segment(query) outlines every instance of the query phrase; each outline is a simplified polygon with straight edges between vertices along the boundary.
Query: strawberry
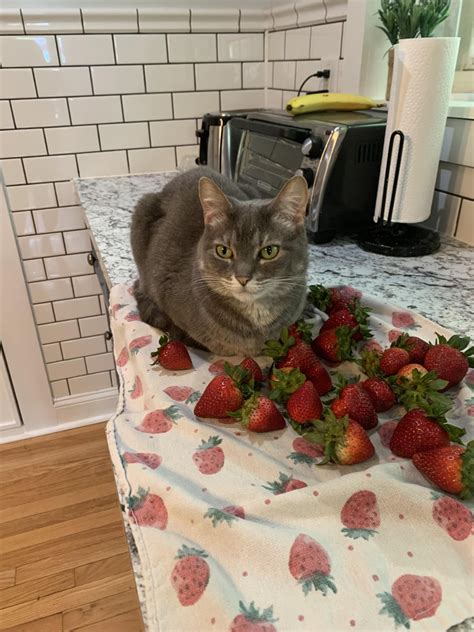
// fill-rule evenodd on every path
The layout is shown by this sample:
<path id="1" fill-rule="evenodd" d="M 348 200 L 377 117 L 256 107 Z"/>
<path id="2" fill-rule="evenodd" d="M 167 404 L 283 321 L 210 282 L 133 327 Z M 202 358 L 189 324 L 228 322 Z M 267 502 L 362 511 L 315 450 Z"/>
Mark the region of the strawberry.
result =
<path id="1" fill-rule="evenodd" d="M 271 373 L 270 382 L 270 386 L 271 390 L 270 394 L 270 398 L 280 403 L 286 403 L 291 395 L 301 387 L 306 381 L 305 375 L 297 368 L 286 367 L 281 369 L 274 367 Z"/>
<path id="2" fill-rule="evenodd" d="M 192 362 L 186 347 L 182 342 L 176 340 L 172 340 L 166 335 L 160 337 L 158 350 L 151 353 L 151 357 L 154 358 L 152 365 L 160 364 L 165 369 L 173 371 L 180 370 L 184 370 L 193 368 Z"/>
<path id="3" fill-rule="evenodd" d="M 247 400 L 241 409 L 231 415 L 241 421 L 242 425 L 250 431 L 260 433 L 280 430 L 286 427 L 286 423 L 284 418 L 272 400 L 265 396 L 257 394 L 255 394 Z"/>
<path id="4" fill-rule="evenodd" d="M 348 286 L 344 286 L 333 288 L 326 288 L 321 285 L 309 285 L 308 301 L 322 311 L 331 314 L 332 312 L 350 305 L 356 300 L 360 299 L 362 295 L 360 291 Z"/>
<path id="5" fill-rule="evenodd" d="M 340 326 L 348 326 L 350 330 L 355 330 L 351 337 L 357 341 L 369 338 L 373 336 L 368 327 L 368 309 L 364 307 L 358 301 L 354 301 L 350 305 L 332 312 L 328 319 L 322 326 L 318 334 L 320 334 L 331 329 L 334 329 Z"/>
<path id="6" fill-rule="evenodd" d="M 226 375 L 216 375 L 207 386 L 196 405 L 194 410 L 194 414 L 199 417 L 210 418 L 227 417 L 230 412 L 234 412 L 240 408 L 244 401 L 243 390 L 251 389 L 253 385 L 250 376 L 250 372 L 240 367 L 232 367 L 226 363 Z"/>
<path id="7" fill-rule="evenodd" d="M 184 402 L 188 404 L 193 403 L 200 397 L 200 393 L 194 390 L 193 388 L 185 386 L 171 386 L 163 389 L 163 390 L 169 397 L 175 401 L 180 402 Z"/>
<path id="8" fill-rule="evenodd" d="M 136 496 L 132 496 L 128 497 L 129 514 L 133 521 L 140 526 L 145 526 L 154 527 L 162 530 L 166 529 L 168 518 L 168 511 L 161 497 L 155 494 L 151 494 L 139 486 Z"/>
<path id="9" fill-rule="evenodd" d="M 298 437 L 293 441 L 292 446 L 294 451 L 287 458 L 291 460 L 296 464 L 300 463 L 304 463 L 308 465 L 313 465 L 323 456 L 324 452 L 321 446 L 310 443 L 302 437 Z"/>
<path id="10" fill-rule="evenodd" d="M 448 384 L 445 388 L 449 388 L 461 382 L 467 373 L 470 366 L 474 366 L 474 346 L 465 350 L 471 340 L 466 336 L 453 336 L 448 340 L 443 336 L 437 334 L 438 342 L 427 351 L 424 361 L 425 368 L 436 373 L 440 379 L 447 380 Z"/>
<path id="11" fill-rule="evenodd" d="M 278 620 L 273 618 L 273 607 L 271 606 L 263 610 L 262 613 L 256 608 L 253 601 L 252 601 L 248 607 L 241 601 L 239 601 L 240 614 L 235 617 L 231 623 L 230 632 L 276 632 L 276 627 L 272 624 Z"/>
<path id="12" fill-rule="evenodd" d="M 131 390 L 127 391 L 130 393 L 130 398 L 133 399 L 137 399 L 143 395 L 143 388 L 141 380 L 139 376 L 136 376 L 134 383 Z"/>
<path id="13" fill-rule="evenodd" d="M 459 495 L 463 498 L 467 498 L 474 493 L 474 441 L 470 441 L 465 448 L 458 446 L 447 446 L 432 450 L 419 453 L 413 455 L 413 463 L 427 478 L 444 491 L 450 493 Z"/>
<path id="14" fill-rule="evenodd" d="M 171 573 L 171 582 L 173 587 L 177 594 L 180 604 L 184 606 L 190 606 L 196 603 L 200 598 L 204 592 L 209 582 L 210 572 L 209 567 L 205 559 L 207 555 L 204 551 L 189 547 L 183 544 L 176 556 L 177 561 Z"/>
<path id="15" fill-rule="evenodd" d="M 447 384 L 446 380 L 441 380 L 434 371 L 428 371 L 420 365 L 414 364 L 409 364 L 398 371 L 393 388 L 398 398 L 398 401 L 408 410 L 418 408 L 429 411 L 434 407 L 439 415 L 445 414 L 452 406 L 452 402 L 450 398 L 440 392 L 445 388 Z"/>
<path id="16" fill-rule="evenodd" d="M 401 418 L 394 431 L 390 443 L 390 448 L 395 455 L 411 458 L 416 453 L 434 449 L 449 445 L 451 439 L 459 442 L 460 438 L 465 432 L 459 428 L 451 425 L 447 423 L 445 418 L 440 416 L 430 415 L 425 411 L 421 409 L 413 409 L 408 412 Z"/>
<path id="17" fill-rule="evenodd" d="M 255 382 L 263 382 L 264 380 L 263 374 L 261 369 L 257 362 L 251 357 L 246 357 L 241 361 L 239 366 L 249 371 L 253 378 Z"/>
<path id="18" fill-rule="evenodd" d="M 360 354 L 360 358 L 357 360 L 357 364 L 361 367 L 363 373 L 369 377 L 379 377 L 382 375 L 380 369 L 380 359 L 383 352 L 383 349 L 378 350 L 364 346 Z"/>
<path id="19" fill-rule="evenodd" d="M 331 403 L 330 407 L 337 418 L 348 416 L 354 421 L 358 422 L 366 431 L 376 427 L 378 423 L 378 418 L 370 397 L 361 385 L 357 384 L 348 384 L 340 390 L 338 398 Z"/>
<path id="20" fill-rule="evenodd" d="M 396 404 L 396 398 L 395 394 L 386 381 L 380 377 L 371 377 L 361 383 L 361 386 L 368 395 L 376 412 L 378 413 L 387 411 Z"/>
<path id="21" fill-rule="evenodd" d="M 204 514 L 204 518 L 210 518 L 214 527 L 222 523 L 226 523 L 227 525 L 231 526 L 233 522 L 237 520 L 237 518 L 245 519 L 245 514 L 243 508 L 239 506 L 230 506 L 220 510 L 212 507 Z"/>
<path id="22" fill-rule="evenodd" d="M 171 406 L 165 409 L 157 409 L 146 414 L 141 423 L 136 428 L 138 431 L 151 434 L 157 434 L 169 432 L 172 429 L 173 425 L 181 416 L 179 409 L 175 406 Z"/>
<path id="23" fill-rule="evenodd" d="M 401 384 L 401 378 L 406 378 L 411 381 L 415 376 L 415 370 L 422 376 L 428 373 L 427 369 L 423 366 L 417 363 L 410 363 L 403 366 L 396 374 L 396 382 Z"/>
<path id="24" fill-rule="evenodd" d="M 127 463 L 133 464 L 134 463 L 138 463 L 143 464 L 154 470 L 160 466 L 161 462 L 161 458 L 158 454 L 150 453 L 137 453 L 125 452 L 123 455 L 123 460 Z"/>
<path id="25" fill-rule="evenodd" d="M 325 596 L 329 588 L 333 593 L 337 593 L 337 589 L 334 583 L 333 578 L 330 574 L 331 568 L 329 556 L 323 547 L 311 537 L 305 534 L 300 534 L 293 543 L 290 552 L 288 565 L 290 573 L 298 582 L 302 586 L 303 592 L 306 596 L 313 589 L 317 591 L 320 590 Z"/>
<path id="26" fill-rule="evenodd" d="M 286 404 L 287 411 L 293 421 L 300 423 L 305 423 L 313 419 L 319 419 L 323 411 L 323 406 L 319 396 L 311 381 L 307 381 L 297 389 L 289 398 Z"/>
<path id="27" fill-rule="evenodd" d="M 371 458 L 375 452 L 374 447 L 369 438 L 365 430 L 356 422 L 346 417 L 338 419 L 331 410 L 328 410 L 322 421 L 317 421 L 313 422 L 313 428 L 304 434 L 304 438 L 310 442 L 324 446 L 325 459 L 319 465 L 327 464 L 330 461 L 344 465 L 350 465 L 362 462 Z"/>
<path id="28" fill-rule="evenodd" d="M 396 347 L 390 347 L 384 351 L 380 359 L 380 370 L 383 374 L 388 376 L 396 374 L 402 367 L 409 363 L 409 353 L 404 349 Z"/>
<path id="29" fill-rule="evenodd" d="M 344 325 L 333 329 L 329 330 L 319 334 L 312 342 L 311 347 L 316 354 L 322 358 L 330 362 L 338 363 L 344 360 L 352 359 L 352 347 L 353 343 L 352 336 L 355 331 Z"/>
<path id="30" fill-rule="evenodd" d="M 288 329 L 289 336 L 294 337 L 296 341 L 302 341 L 310 345 L 312 338 L 312 326 L 304 320 L 300 320 L 291 325 Z"/>
<path id="31" fill-rule="evenodd" d="M 279 474 L 279 478 L 277 481 L 269 482 L 267 486 L 263 486 L 266 490 L 272 491 L 273 494 L 278 495 L 299 489 L 307 487 L 306 483 L 298 479 L 294 479 L 292 475 L 289 476 L 281 472 Z"/>
<path id="32" fill-rule="evenodd" d="M 128 345 L 129 351 L 133 354 L 138 354 L 139 350 L 152 343 L 152 335 L 146 335 L 138 338 L 133 339 Z"/>
<path id="33" fill-rule="evenodd" d="M 410 619 L 415 621 L 425 618 L 432 617 L 435 613 L 441 602 L 442 596 L 442 590 L 438 581 L 431 577 L 406 574 L 399 577 L 393 584 L 391 590 L 391 594 L 387 592 L 376 595 L 381 599 L 383 606 L 379 614 L 386 614 L 393 618 L 397 627 L 401 625 L 408 629 L 410 628 Z"/>
<path id="34" fill-rule="evenodd" d="M 347 537 L 354 539 L 362 537 L 365 541 L 377 533 L 376 528 L 380 526 L 381 521 L 376 496 L 372 491 L 362 490 L 351 495 L 344 505 L 341 511 L 341 520 L 345 527 L 341 531 Z"/>
<path id="35" fill-rule="evenodd" d="M 473 524 L 473 516 L 467 507 L 457 500 L 432 491 L 432 496 L 435 500 L 433 507 L 432 514 L 434 521 L 453 539 L 457 541 L 461 541 L 466 539 L 470 536 Z"/>
<path id="36" fill-rule="evenodd" d="M 121 351 L 117 358 L 116 363 L 118 367 L 123 367 L 128 363 L 129 359 L 129 355 L 127 347 L 124 347 Z"/>
<path id="37" fill-rule="evenodd" d="M 416 336 L 409 336 L 406 332 L 397 337 L 397 339 L 392 343 L 391 347 L 398 347 L 406 349 L 409 354 L 409 361 L 412 363 L 423 364 L 426 354 L 430 347 L 429 343 Z"/>
<path id="38" fill-rule="evenodd" d="M 220 471 L 224 464 L 225 456 L 220 444 L 223 440 L 217 436 L 210 436 L 207 441 L 202 440 L 200 445 L 194 453 L 192 458 L 201 473 L 208 475 L 214 474 Z"/>

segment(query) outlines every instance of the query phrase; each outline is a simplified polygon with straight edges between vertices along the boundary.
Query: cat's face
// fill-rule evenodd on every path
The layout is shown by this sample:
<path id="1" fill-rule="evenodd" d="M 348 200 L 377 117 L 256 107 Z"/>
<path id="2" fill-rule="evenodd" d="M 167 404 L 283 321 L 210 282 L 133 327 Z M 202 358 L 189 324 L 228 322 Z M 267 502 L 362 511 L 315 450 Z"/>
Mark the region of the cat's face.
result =
<path id="1" fill-rule="evenodd" d="M 292 287 L 303 283 L 307 262 L 307 243 L 304 223 L 307 195 L 307 186 L 302 178 L 292 178 L 274 200 L 240 202 L 227 198 L 211 180 L 205 179 L 205 184 L 200 183 L 200 196 L 204 214 L 205 227 L 199 248 L 199 264 L 202 278 L 212 290 L 225 297 L 231 297 L 242 302 L 267 301 L 289 293 Z"/>

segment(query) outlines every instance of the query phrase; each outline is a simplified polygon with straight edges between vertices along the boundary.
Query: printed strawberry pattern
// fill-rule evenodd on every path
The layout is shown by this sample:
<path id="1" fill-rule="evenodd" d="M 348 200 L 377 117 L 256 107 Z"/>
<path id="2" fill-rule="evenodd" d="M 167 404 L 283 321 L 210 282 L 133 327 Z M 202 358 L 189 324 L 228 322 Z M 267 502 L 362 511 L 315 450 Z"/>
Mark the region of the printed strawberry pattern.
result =
<path id="1" fill-rule="evenodd" d="M 233 522 L 236 522 L 238 518 L 245 519 L 245 512 L 242 506 L 229 506 L 224 508 L 221 510 L 216 508 L 210 507 L 204 515 L 204 518 L 208 518 L 211 520 L 213 527 L 215 527 L 223 523 L 231 526 Z"/>
<path id="2" fill-rule="evenodd" d="M 367 541 L 377 533 L 376 529 L 380 526 L 381 521 L 376 496 L 374 492 L 366 490 L 361 490 L 351 495 L 341 510 L 341 521 L 345 526 L 342 531 L 346 537 L 353 539 L 361 538 Z"/>
<path id="3" fill-rule="evenodd" d="M 431 492 L 431 496 L 434 501 L 432 512 L 433 519 L 453 540 L 460 541 L 465 540 L 471 533 L 473 525 L 473 516 L 467 507 L 456 499 L 441 494 L 437 492 Z"/>
<path id="4" fill-rule="evenodd" d="M 141 432 L 153 434 L 168 433 L 173 427 L 173 426 L 181 416 L 179 409 L 175 406 L 171 406 L 167 408 L 155 410 L 150 412 L 145 415 L 141 423 L 137 426 L 137 430 Z"/>
<path id="5" fill-rule="evenodd" d="M 276 495 L 283 494 L 294 490 L 303 488 L 307 487 L 307 483 L 301 480 L 295 478 L 284 473 L 280 472 L 279 475 L 278 480 L 272 481 L 266 485 L 262 486 Z"/>
<path id="6" fill-rule="evenodd" d="M 199 471 L 203 474 L 210 475 L 218 473 L 224 465 L 225 457 L 224 453 L 220 445 L 222 443 L 222 439 L 218 436 L 210 436 L 207 441 L 203 440 L 194 453 L 192 457 Z"/>
<path id="7" fill-rule="evenodd" d="M 192 606 L 201 598 L 209 582 L 210 574 L 209 566 L 206 560 L 208 554 L 199 549 L 193 548 L 183 544 L 176 554 L 177 561 L 172 571 L 171 578 L 172 585 L 177 594 L 178 600 L 182 606 Z"/>
<path id="8" fill-rule="evenodd" d="M 256 607 L 253 601 L 247 606 L 241 600 L 239 603 L 239 609 L 240 613 L 231 621 L 230 632 L 277 632 L 277 628 L 273 624 L 277 622 L 273 615 L 273 606 L 263 609 L 262 612 Z"/>
<path id="9" fill-rule="evenodd" d="M 302 437 L 298 437 L 292 442 L 293 452 L 286 457 L 291 460 L 295 464 L 304 464 L 311 466 L 319 462 L 324 453 L 323 447 L 309 442 Z"/>
<path id="10" fill-rule="evenodd" d="M 290 573 L 298 582 L 301 586 L 304 594 L 308 595 L 312 590 L 321 591 L 325 596 L 330 589 L 335 594 L 337 591 L 333 578 L 330 574 L 331 568 L 330 558 L 324 548 L 310 536 L 301 533 L 296 539 L 291 547 L 288 565 Z"/>
<path id="11" fill-rule="evenodd" d="M 168 512 L 166 506 L 161 497 L 140 487 L 135 495 L 130 496 L 128 500 L 129 514 L 132 519 L 137 525 L 157 528 L 161 530 L 166 529 L 168 521 Z"/>
<path id="12" fill-rule="evenodd" d="M 438 580 L 432 577 L 406 574 L 401 576 L 392 584 L 391 593 L 387 592 L 378 594 L 377 595 L 384 605 L 379 614 L 389 615 L 393 620 L 396 627 L 402 625 L 409 630 L 411 626 L 410 620 L 417 621 L 421 619 L 433 617 L 442 601 L 442 589 Z"/>

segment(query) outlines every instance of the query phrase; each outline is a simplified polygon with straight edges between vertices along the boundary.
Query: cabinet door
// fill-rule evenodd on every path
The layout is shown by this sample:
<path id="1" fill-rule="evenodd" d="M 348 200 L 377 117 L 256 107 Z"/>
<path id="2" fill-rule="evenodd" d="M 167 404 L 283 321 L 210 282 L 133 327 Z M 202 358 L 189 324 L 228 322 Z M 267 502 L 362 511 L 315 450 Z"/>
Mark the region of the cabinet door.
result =
<path id="1" fill-rule="evenodd" d="M 0 430 L 21 426 L 21 419 L 17 404 L 4 355 L 3 348 L 0 343 L 0 426 Z"/>

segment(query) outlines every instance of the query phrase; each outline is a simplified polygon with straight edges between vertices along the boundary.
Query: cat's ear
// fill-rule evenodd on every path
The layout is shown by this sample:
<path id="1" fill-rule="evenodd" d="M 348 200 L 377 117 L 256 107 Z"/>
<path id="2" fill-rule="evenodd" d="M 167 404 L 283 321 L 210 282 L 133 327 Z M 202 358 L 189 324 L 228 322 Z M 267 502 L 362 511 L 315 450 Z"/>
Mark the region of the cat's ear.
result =
<path id="1" fill-rule="evenodd" d="M 203 211 L 204 223 L 207 225 L 214 224 L 224 219 L 231 206 L 229 201 L 225 195 L 212 179 L 205 177 L 201 177 L 198 184 L 199 197 Z"/>
<path id="2" fill-rule="evenodd" d="M 302 176 L 294 176 L 283 185 L 276 198 L 272 201 L 271 206 L 272 210 L 286 223 L 293 225 L 302 225 L 305 220 L 306 209 L 308 200 L 308 189 L 306 181 Z"/>

